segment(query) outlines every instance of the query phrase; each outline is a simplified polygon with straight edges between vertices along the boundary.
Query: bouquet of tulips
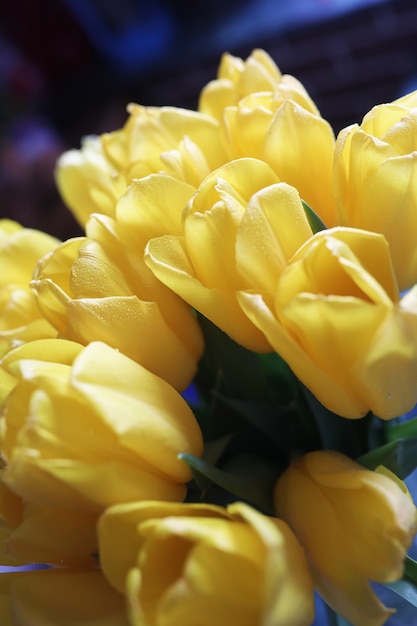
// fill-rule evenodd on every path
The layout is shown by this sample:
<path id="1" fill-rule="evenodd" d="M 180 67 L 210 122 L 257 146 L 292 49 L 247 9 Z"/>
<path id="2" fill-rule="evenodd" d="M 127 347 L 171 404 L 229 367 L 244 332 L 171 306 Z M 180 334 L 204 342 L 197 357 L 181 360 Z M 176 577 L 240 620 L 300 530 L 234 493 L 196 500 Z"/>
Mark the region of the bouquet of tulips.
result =
<path id="1" fill-rule="evenodd" d="M 361 121 L 335 134 L 297 78 L 282 74 L 267 52 L 256 50 L 245 60 L 224 53 L 216 78 L 202 89 L 197 110 L 129 104 L 124 128 L 84 139 L 81 148 L 63 153 L 56 166 L 56 181 L 62 197 L 86 233 L 62 242 L 8 219 L 0 220 L 0 520 L 0 564 L 10 569 L 0 575 L 2 625 L 137 626 L 312 626 L 319 593 L 333 625 L 388 626 L 393 612 L 378 592 L 386 587 L 417 608 L 417 564 L 409 554 L 417 528 L 417 510 L 404 481 L 417 466 L 417 330 L 417 92 L 373 108 Z M 39 567 L 33 571 L 18 571 L 31 563 Z"/>

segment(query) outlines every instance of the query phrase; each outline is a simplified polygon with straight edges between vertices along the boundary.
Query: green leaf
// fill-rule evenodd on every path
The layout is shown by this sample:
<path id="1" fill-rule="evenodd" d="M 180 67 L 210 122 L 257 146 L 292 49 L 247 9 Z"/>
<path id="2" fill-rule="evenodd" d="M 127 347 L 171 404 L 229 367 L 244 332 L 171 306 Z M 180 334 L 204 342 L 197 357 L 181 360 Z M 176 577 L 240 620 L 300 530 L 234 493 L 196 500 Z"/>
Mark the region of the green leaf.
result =
<path id="1" fill-rule="evenodd" d="M 211 465 L 215 466 L 221 457 L 223 453 L 232 439 L 233 435 L 229 434 L 228 435 L 221 437 L 217 439 L 204 442 L 204 452 L 203 457 L 205 462 Z"/>
<path id="2" fill-rule="evenodd" d="M 184 461 L 188 466 L 191 470 L 195 482 L 202 492 L 202 500 L 204 495 L 208 488 L 212 485 L 213 481 L 212 476 L 207 468 L 211 466 L 201 459 L 199 459 L 190 454 L 186 453 L 180 453 L 178 456 L 179 459 Z"/>
<path id="3" fill-rule="evenodd" d="M 399 581 L 385 584 L 385 586 L 407 601 L 410 604 L 417 607 L 417 587 L 412 583 L 406 580 L 401 580 Z"/>
<path id="4" fill-rule="evenodd" d="M 386 436 L 388 441 L 395 441 L 401 439 L 417 437 L 417 417 L 406 421 L 398 422 L 394 420 L 386 425 Z"/>
<path id="5" fill-rule="evenodd" d="M 259 430 L 271 440 L 274 445 L 279 445 L 282 441 L 282 430 L 279 426 L 280 418 L 280 414 L 277 415 L 271 407 L 256 403 L 257 402 L 244 401 L 237 399 L 227 397 L 220 394 L 216 394 L 219 399 L 226 405 L 232 408 L 248 422 Z M 292 416 L 290 410 L 282 407 L 282 417 L 285 421 L 289 421 Z"/>
<path id="6" fill-rule="evenodd" d="M 294 400 L 295 395 L 298 393 L 298 380 L 288 365 L 275 351 L 271 353 L 257 354 L 257 360 L 260 372 L 263 378 L 267 383 L 270 390 L 274 402 L 280 404 L 286 404 Z"/>
<path id="7" fill-rule="evenodd" d="M 207 490 L 211 483 L 218 485 L 238 498 L 248 502 L 266 514 L 273 515 L 273 503 L 272 499 L 273 489 L 279 472 L 276 467 L 266 463 L 263 459 L 258 459 L 252 456 L 246 455 L 232 460 L 226 469 L 220 469 L 210 465 L 204 460 L 187 453 L 181 453 L 179 456 L 190 468 L 196 481 L 203 490 Z"/>
<path id="8" fill-rule="evenodd" d="M 302 204 L 308 221 L 313 232 L 316 233 L 327 228 L 325 224 L 314 210 L 302 199 Z"/>
<path id="9" fill-rule="evenodd" d="M 359 420 L 354 420 L 345 418 L 332 412 L 322 405 L 317 399 L 304 385 L 300 383 L 300 387 L 310 412 L 314 418 L 321 441 L 321 448 L 329 450 L 337 450 L 344 453 L 352 458 L 356 457 L 368 450 L 369 433 L 372 420 L 372 416 L 366 416 Z"/>
<path id="10" fill-rule="evenodd" d="M 195 381 L 198 388 L 203 387 L 208 391 L 215 387 L 226 395 L 238 398 L 254 400 L 265 398 L 271 393 L 260 366 L 257 353 L 243 347 L 234 341 L 224 332 L 203 316 L 199 315 L 199 322 L 203 332 L 206 346 L 205 351 L 199 365 L 199 369 Z"/>
<path id="11" fill-rule="evenodd" d="M 216 440 L 234 433 L 242 427 L 242 416 L 222 401 L 220 392 L 221 384 L 214 386 L 204 399 L 203 406 L 194 411 L 197 420 L 202 431 L 205 442 Z"/>
<path id="12" fill-rule="evenodd" d="M 404 577 L 410 582 L 412 582 L 417 585 L 417 561 L 407 555 L 405 559 L 404 566 Z"/>
<path id="13" fill-rule="evenodd" d="M 406 439 L 402 439 L 388 443 L 373 450 L 357 458 L 357 462 L 369 469 L 373 470 L 380 465 L 384 466 L 395 474 L 401 479 L 405 478 L 416 468 L 417 450 L 417 437 Z"/>
<path id="14" fill-rule="evenodd" d="M 410 604 L 417 608 L 417 562 L 409 556 L 406 556 L 404 567 L 404 574 L 402 580 L 391 583 L 386 583 L 385 586 L 400 596 Z"/>
<path id="15" fill-rule="evenodd" d="M 310 447 L 319 447 L 320 442 L 317 436 L 317 431 L 313 428 L 305 428 L 302 422 L 301 415 L 294 403 L 289 406 L 275 406 L 231 398 L 216 394 L 220 401 L 244 418 L 245 422 L 258 432 L 262 434 L 269 445 L 273 446 L 280 459 L 287 464 L 295 450 L 303 450 Z"/>

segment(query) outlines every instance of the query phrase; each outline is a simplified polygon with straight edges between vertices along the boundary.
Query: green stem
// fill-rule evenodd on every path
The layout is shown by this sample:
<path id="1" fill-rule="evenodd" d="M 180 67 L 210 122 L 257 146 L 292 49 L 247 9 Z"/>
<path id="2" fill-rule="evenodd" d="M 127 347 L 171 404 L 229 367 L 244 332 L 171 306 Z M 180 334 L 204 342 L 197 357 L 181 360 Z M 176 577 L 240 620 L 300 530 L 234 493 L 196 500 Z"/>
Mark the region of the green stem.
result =
<path id="1" fill-rule="evenodd" d="M 408 580 L 417 586 L 417 561 L 406 555 L 404 566 L 404 573 L 403 578 Z"/>
<path id="2" fill-rule="evenodd" d="M 314 420 L 321 439 L 321 448 L 329 450 L 336 450 L 343 453 L 352 458 L 356 458 L 368 451 L 369 432 L 371 424 L 372 416 L 368 415 L 359 420 L 348 419 L 333 413 L 322 405 L 312 393 L 300 382 L 300 388 L 303 393 L 311 414 Z"/>

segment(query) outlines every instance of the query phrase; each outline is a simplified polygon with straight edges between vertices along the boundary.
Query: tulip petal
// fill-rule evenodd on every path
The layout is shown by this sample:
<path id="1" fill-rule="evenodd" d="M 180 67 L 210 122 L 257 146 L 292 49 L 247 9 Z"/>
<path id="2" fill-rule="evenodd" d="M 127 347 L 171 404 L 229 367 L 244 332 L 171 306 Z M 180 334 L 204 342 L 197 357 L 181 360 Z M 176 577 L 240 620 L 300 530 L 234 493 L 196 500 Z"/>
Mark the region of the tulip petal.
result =
<path id="1" fill-rule="evenodd" d="M 302 624 L 311 624 L 314 618 L 313 589 L 313 582 L 306 564 L 305 554 L 292 531 L 286 523 L 278 519 L 260 515 L 244 503 L 238 502 L 228 506 L 228 512 L 239 519 L 243 519 L 253 527 L 259 535 L 266 548 L 265 576 L 266 580 L 266 613 L 265 626 L 274 626 L 274 624 L 282 624 L 286 626 L 298 626 Z M 290 570 L 284 575 L 286 563 L 291 563 Z M 298 606 L 297 615 L 294 614 L 294 606 Z"/>
<path id="2" fill-rule="evenodd" d="M 137 453 L 152 466 L 156 464 L 159 474 L 164 472 L 174 481 L 187 481 L 190 476 L 190 471 L 184 462 L 177 458 L 180 451 L 195 450 L 198 456 L 202 451 L 202 436 L 194 415 L 186 402 L 169 384 L 119 353 L 114 353 L 106 344 L 92 343 L 84 350 L 74 364 L 72 380 L 72 386 L 83 394 L 87 403 L 93 406 L 105 423 L 109 425 L 119 437 L 122 445 Z M 108 369 L 109 358 L 115 369 Z"/>
<path id="3" fill-rule="evenodd" d="M 242 523 L 236 522 L 232 524 L 227 520 L 209 518 L 181 517 L 170 516 L 162 520 L 143 522 L 141 526 L 141 533 L 145 535 L 150 534 L 161 537 L 173 535 L 182 536 L 195 543 L 203 542 L 205 545 L 227 553 L 239 552 L 241 556 L 250 561 L 257 564 L 264 555 L 264 550 L 261 542 L 257 541 L 249 527 Z"/>
<path id="4" fill-rule="evenodd" d="M 88 137 L 83 141 L 82 150 L 70 150 L 62 154 L 58 160 L 55 172 L 55 180 L 60 193 L 64 201 L 72 211 L 75 217 L 83 227 L 86 223 L 91 213 L 98 212 L 113 216 L 117 197 L 117 187 L 114 183 L 116 171 L 112 165 L 102 153 L 101 144 L 99 137 Z M 94 201 L 93 189 L 98 189 L 102 191 L 99 204 Z"/>
<path id="5" fill-rule="evenodd" d="M 38 501 L 47 506 L 57 506 L 69 509 L 73 507 L 99 513 L 102 509 L 117 503 L 149 499 L 157 496 L 166 501 L 182 501 L 186 494 L 186 488 L 184 484 L 171 481 L 152 472 L 146 467 L 142 468 L 139 462 L 132 466 L 116 461 L 109 461 L 98 464 L 56 459 L 46 460 L 37 459 L 35 454 L 21 450 L 13 459 L 13 463 L 8 466 L 3 480 L 25 499 Z"/>
<path id="6" fill-rule="evenodd" d="M 336 380 L 332 375 L 320 368 L 300 346 L 282 327 L 264 301 L 261 295 L 247 292 L 238 292 L 238 298 L 239 302 L 248 317 L 260 327 L 276 352 L 283 356 L 291 369 L 297 373 L 297 377 L 319 398 L 325 399 L 326 407 L 334 412 L 354 419 L 364 416 L 368 411 L 367 405 L 360 397 L 356 397 Z"/>
<path id="7" fill-rule="evenodd" d="M 182 211 L 195 190 L 191 185 L 163 174 L 153 174 L 139 180 L 134 180 L 123 196 L 119 200 L 116 213 L 117 220 L 121 227 L 128 229 L 137 242 L 142 238 L 141 242 L 144 247 L 148 240 L 169 233 L 178 236 L 182 231 Z"/>
<path id="8" fill-rule="evenodd" d="M 7 226 L 12 220 L 0 220 L 0 286 L 5 286 L 9 284 L 26 285 L 29 281 L 34 271 L 39 260 L 45 255 L 49 253 L 59 244 L 58 240 L 43 232 L 32 229 L 27 229 L 12 221 L 13 226 Z M 2 230 L 4 234 L 2 237 Z"/>
<path id="9" fill-rule="evenodd" d="M 5 543 L 6 553 L 20 557 L 27 563 L 51 563 L 61 566 L 82 566 L 91 567 L 97 565 L 97 559 L 93 556 L 97 549 L 96 529 L 97 515 L 91 512 L 54 508 L 40 508 L 30 504 L 25 511 L 25 518 L 19 526 L 11 532 Z"/>
<path id="10" fill-rule="evenodd" d="M 34 626 L 90 626 L 129 626 L 123 597 L 112 589 L 99 571 L 91 571 L 56 569 L 41 570 L 0 575 L 0 593 L 2 597 L 2 613 L 7 616 L 4 626 L 19 624 L 30 624 Z"/>
<path id="11" fill-rule="evenodd" d="M 104 573 L 113 586 L 120 591 L 124 591 L 128 571 L 136 564 L 139 551 L 144 541 L 144 537 L 140 532 L 140 524 L 148 519 L 160 519 L 166 516 L 179 516 L 185 511 L 182 504 L 160 501 L 150 501 L 146 502 L 137 502 L 115 505 L 106 509 L 99 520 L 98 531 L 100 550 L 100 559 Z M 187 515 L 194 517 L 218 517 L 221 513 L 221 509 L 215 505 L 197 504 L 187 505 Z M 162 575 L 160 570 L 156 577 Z"/>
<path id="12" fill-rule="evenodd" d="M 73 300 L 68 303 L 68 315 L 69 327 L 67 333 L 69 339 L 85 344 L 95 341 L 100 341 L 119 350 L 124 354 L 166 380 L 176 388 L 182 390 L 186 388 L 196 369 L 196 357 L 202 347 L 195 340 L 189 351 L 162 315 L 157 303 L 142 301 L 135 296 L 115 296 L 106 298 Z M 189 310 L 184 310 L 184 322 L 188 320 L 191 334 L 200 338 L 200 332 L 195 319 Z M 164 348 L 164 359 L 155 347 L 155 337 L 158 337 L 158 344 Z"/>
<path id="13" fill-rule="evenodd" d="M 302 199 L 306 201 L 321 218 L 328 227 L 334 226 L 335 220 L 334 213 L 335 209 L 331 189 L 331 180 L 334 149 L 334 134 L 328 122 L 292 101 L 288 100 L 279 108 L 268 132 L 265 136 L 263 152 L 263 159 L 270 164 L 281 180 L 295 186 L 298 190 Z"/>
<path id="14" fill-rule="evenodd" d="M 276 287 L 276 282 L 288 260 L 296 251 L 312 234 L 311 230 L 304 212 L 297 190 L 284 183 L 279 183 L 267 187 L 256 193 L 250 200 L 243 216 L 237 233 L 236 246 L 236 258 L 237 268 L 245 283 L 250 284 L 255 288 L 273 293 Z"/>
<path id="15" fill-rule="evenodd" d="M 188 257 L 184 241 L 180 238 L 165 236 L 150 241 L 145 252 L 145 262 L 159 279 L 198 311 L 210 318 L 212 322 L 221 328 L 230 336 L 246 347 L 259 352 L 270 352 L 270 345 L 263 335 L 249 320 L 242 312 L 237 302 L 234 292 L 225 292 L 215 288 L 209 289 L 195 277 L 194 270 Z"/>
<path id="16" fill-rule="evenodd" d="M 417 278 L 417 255 L 414 236 L 417 226 L 414 208 L 417 191 L 416 181 L 417 155 L 415 150 L 408 151 L 408 147 L 415 145 L 416 127 L 411 114 L 401 107 L 397 108 L 390 105 L 382 105 L 377 111 L 371 112 L 370 123 L 365 122 L 361 127 L 353 125 L 343 130 L 337 138 L 334 169 L 334 192 L 337 205 L 338 219 L 341 224 L 381 233 L 385 236 L 390 246 L 395 271 L 401 291 L 415 283 Z M 388 132 L 386 127 L 393 123 Z M 369 134 L 372 129 L 377 135 Z M 406 137 L 406 146 L 402 137 Z"/>
<path id="17" fill-rule="evenodd" d="M 233 623 L 238 623 L 244 626 L 250 626 L 257 618 L 261 596 L 261 581 L 254 566 L 243 559 L 223 552 L 210 549 L 203 545 L 199 545 L 192 550 L 186 565 L 183 578 L 176 583 L 164 594 L 158 607 L 158 613 L 162 619 L 172 620 L 191 625 L 191 617 L 197 613 L 202 616 L 202 624 L 209 626 L 215 623 L 224 626 Z M 230 585 L 230 571 L 233 571 L 233 585 Z M 224 590 L 224 597 L 219 593 L 219 589 Z"/>

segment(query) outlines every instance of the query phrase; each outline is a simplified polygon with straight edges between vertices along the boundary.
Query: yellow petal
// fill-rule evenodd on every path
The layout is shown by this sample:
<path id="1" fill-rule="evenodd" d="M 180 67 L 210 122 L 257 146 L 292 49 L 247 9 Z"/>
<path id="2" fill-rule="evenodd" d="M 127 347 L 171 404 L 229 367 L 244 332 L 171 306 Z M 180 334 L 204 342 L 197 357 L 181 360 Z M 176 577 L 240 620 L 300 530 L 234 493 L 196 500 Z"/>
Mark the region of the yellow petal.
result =
<path id="1" fill-rule="evenodd" d="M 187 387 L 196 370 L 198 357 L 203 344 L 197 342 L 190 346 L 184 343 L 167 323 L 156 302 L 143 302 L 135 296 L 129 297 L 114 297 L 95 299 L 74 300 L 69 303 L 68 310 L 69 327 L 67 333 L 68 338 L 84 344 L 93 341 L 101 341 L 119 350 L 154 373 L 168 381 L 177 389 L 182 390 Z M 189 321 L 189 330 L 192 337 L 200 338 L 199 329 L 195 328 L 196 322 L 190 311 L 184 310 L 183 322 Z M 155 350 L 155 335 L 157 338 L 163 354 Z"/>
<path id="2" fill-rule="evenodd" d="M 238 228 L 236 242 L 236 261 L 238 270 L 246 284 L 252 285 L 256 289 L 274 292 L 277 280 L 288 260 L 305 241 L 311 236 L 312 232 L 304 212 L 297 190 L 284 183 L 280 183 L 264 188 L 252 196 Z"/>
<path id="3" fill-rule="evenodd" d="M 2 622 L 4 626 L 20 624 L 31 624 L 31 626 L 54 626 L 58 624 L 65 626 L 129 626 L 123 596 L 112 590 L 99 571 L 83 571 L 59 569 L 47 570 L 0 575 L 3 612 L 10 621 Z"/>
<path id="4" fill-rule="evenodd" d="M 354 419 L 364 416 L 368 411 L 367 404 L 360 398 L 354 396 L 330 374 L 319 367 L 291 336 L 283 329 L 271 310 L 260 295 L 247 292 L 238 292 L 238 298 L 239 302 L 248 317 L 261 328 L 271 345 L 278 354 L 283 355 L 288 365 L 314 394 L 319 397 L 325 391 L 326 395 L 325 400 L 327 408 L 336 413 L 342 414 Z"/>
<path id="5" fill-rule="evenodd" d="M 90 215 L 95 212 L 113 215 L 118 195 L 117 187 L 114 183 L 115 175 L 117 171 L 111 163 L 104 156 L 101 143 L 99 137 L 88 137 L 83 141 L 82 150 L 70 150 L 62 154 L 57 163 L 55 171 L 55 177 L 58 188 L 63 199 L 73 213 L 75 217 L 82 226 L 86 224 Z M 93 193 L 94 189 L 101 190 L 100 201 L 96 203 Z"/>
<path id="6" fill-rule="evenodd" d="M 152 466 L 156 466 L 158 472 L 166 473 L 172 480 L 185 481 L 191 476 L 185 463 L 177 458 L 180 451 L 187 451 L 198 456 L 202 453 L 202 436 L 196 420 L 187 403 L 169 384 L 119 353 L 115 352 L 104 344 L 92 343 L 84 350 L 76 361 L 73 369 L 72 384 L 99 413 L 103 420 L 110 425 L 118 435 L 123 445 L 137 452 Z M 110 369 L 108 363 L 113 363 Z"/>
<path id="7" fill-rule="evenodd" d="M 154 174 L 133 182 L 118 202 L 116 215 L 118 223 L 128 231 L 134 240 L 136 245 L 145 245 L 149 239 L 167 234 L 177 235 L 182 233 L 182 212 L 188 201 L 195 191 L 194 187 L 186 183 L 175 179 L 167 175 Z"/>
<path id="8" fill-rule="evenodd" d="M 51 563 L 60 566 L 96 566 L 97 560 L 94 554 L 97 550 L 96 525 L 97 515 L 89 512 L 55 508 L 45 508 L 28 505 L 25 511 L 25 519 L 10 534 L 5 543 L 6 552 L 21 558 L 27 563 Z"/>
<path id="9" fill-rule="evenodd" d="M 334 136 L 330 125 L 322 118 L 313 114 L 291 101 L 287 101 L 279 108 L 264 142 L 263 159 L 270 164 L 281 180 L 297 188 L 302 199 L 306 201 L 321 218 L 328 227 L 333 226 L 335 222 L 334 213 L 335 209 L 332 194 L 332 174 L 334 147 Z"/>
<path id="10" fill-rule="evenodd" d="M 270 352 L 270 346 L 263 335 L 248 319 L 242 312 L 237 302 L 234 292 L 225 292 L 215 288 L 209 289 L 199 281 L 195 274 L 188 257 L 183 239 L 165 236 L 150 241 L 145 251 L 145 262 L 159 279 L 193 307 L 202 313 L 234 339 L 246 347 L 261 352 Z"/>
<path id="11" fill-rule="evenodd" d="M 233 623 L 237 623 L 248 626 L 256 622 L 259 614 L 259 605 L 262 595 L 262 584 L 257 568 L 251 563 L 234 555 L 211 549 L 204 545 L 198 545 L 192 551 L 187 561 L 184 576 L 185 581 L 181 579 L 164 594 L 157 607 L 162 619 L 171 620 L 175 623 L 192 624 L 193 616 L 197 612 L 203 616 L 203 624 L 208 626 L 214 623 L 224 626 Z M 233 585 L 230 585 L 230 576 L 233 576 Z"/>
<path id="12" fill-rule="evenodd" d="M 98 533 L 100 549 L 100 559 L 103 570 L 110 583 L 121 592 L 125 592 L 126 578 L 129 570 L 136 564 L 140 548 L 145 538 L 139 532 L 139 526 L 145 519 L 159 519 L 170 515 L 179 516 L 184 512 L 184 506 L 180 504 L 167 502 L 150 501 L 148 502 L 135 502 L 117 505 L 107 508 L 101 516 L 98 525 Z M 221 515 L 221 510 L 217 505 L 195 504 L 187 505 L 187 515 L 197 517 L 202 515 L 215 517 Z M 164 574 L 165 568 L 159 572 L 161 576 Z"/>
<path id="13" fill-rule="evenodd" d="M 385 236 L 390 246 L 395 272 L 401 291 L 416 283 L 417 271 L 417 255 L 412 234 L 417 226 L 414 208 L 417 189 L 415 181 L 416 177 L 417 159 L 414 148 L 417 135 L 417 128 L 413 114 L 401 107 L 389 105 L 382 105 L 366 116 L 361 127 L 353 125 L 343 130 L 339 135 L 336 143 L 334 167 L 334 192 L 337 204 L 338 219 L 341 224 L 381 233 Z"/>
<path id="14" fill-rule="evenodd" d="M 0 286 L 4 286 L 11 283 L 20 284 L 26 286 L 30 280 L 37 264 L 40 258 L 49 253 L 59 244 L 58 240 L 40 231 L 24 228 L 15 222 L 12 222 L 13 226 L 10 226 L 10 220 L 0 220 Z"/>
<path id="15" fill-rule="evenodd" d="M 182 501 L 186 494 L 185 484 L 174 482 L 142 467 L 138 461 L 132 467 L 126 463 L 115 461 L 105 461 L 99 464 L 75 461 L 68 459 L 53 459 L 49 460 L 37 459 L 35 454 L 20 449 L 8 467 L 4 480 L 25 499 L 38 501 L 49 507 L 57 506 L 69 510 L 76 508 L 97 514 L 105 508 L 114 504 L 138 500 L 146 500 L 156 497 L 166 501 Z M 101 488 L 106 484 L 106 489 Z"/>

